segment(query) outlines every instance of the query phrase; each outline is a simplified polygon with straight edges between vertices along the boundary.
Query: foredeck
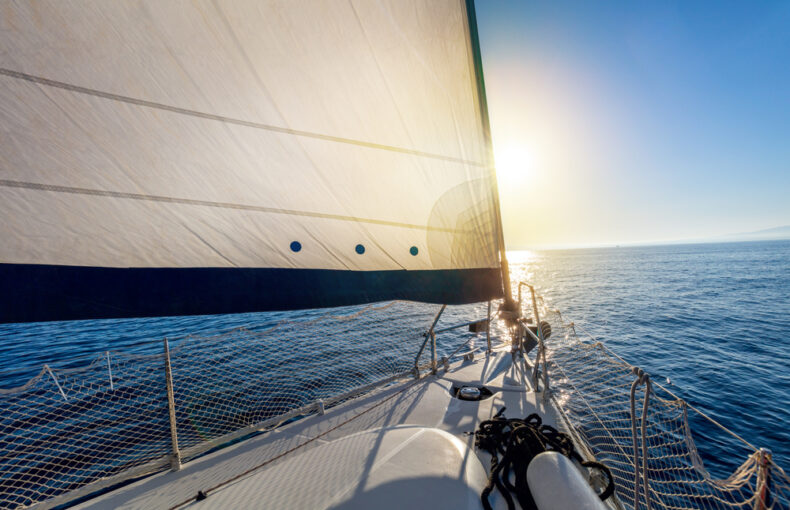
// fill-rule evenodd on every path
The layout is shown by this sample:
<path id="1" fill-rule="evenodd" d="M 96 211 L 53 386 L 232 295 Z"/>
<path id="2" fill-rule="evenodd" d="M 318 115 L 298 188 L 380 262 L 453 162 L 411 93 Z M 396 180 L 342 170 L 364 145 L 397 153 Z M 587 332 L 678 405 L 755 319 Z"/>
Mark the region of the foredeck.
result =
<path id="1" fill-rule="evenodd" d="M 187 506 L 293 508 L 386 507 L 478 508 L 490 457 L 474 449 L 472 432 L 506 406 L 507 418 L 524 418 L 533 413 L 570 436 L 581 456 L 603 463 L 610 472 L 616 495 L 605 503 L 620 508 L 790 508 L 790 478 L 771 459 L 770 452 L 757 450 L 744 440 L 744 463 L 727 479 L 716 479 L 707 471 L 691 434 L 690 411 L 717 424 L 593 338 L 584 338 L 557 311 L 542 309 L 549 346 L 525 327 L 515 354 L 472 343 L 478 336 L 458 335 L 436 348 L 436 336 L 471 323 L 436 329 L 436 318 L 427 332 L 416 327 L 402 332 L 402 324 L 427 323 L 427 313 L 416 316 L 410 306 L 395 303 L 378 308 L 404 316 L 404 322 L 358 314 L 279 325 L 259 333 L 186 342 L 162 355 L 127 358 L 109 354 L 82 369 L 52 371 L 47 367 L 26 386 L 6 391 L 7 435 L 3 457 L 3 494 L 23 507 L 49 508 L 76 502 L 79 508 L 178 508 Z M 461 401 L 450 394 L 454 385 L 486 386 L 494 394 L 483 401 Z M 315 354 L 329 339 L 347 346 L 334 357 Z M 538 345 L 530 361 L 520 358 L 531 334 Z M 376 328 L 372 344 L 354 341 Z M 489 499 L 494 505 L 504 503 L 496 490 Z M 476 350 L 477 358 L 469 361 L 463 349 Z M 298 340 L 283 345 L 283 334 Z"/>
<path id="2" fill-rule="evenodd" d="M 547 424 L 555 425 L 555 414 L 552 408 L 543 403 L 539 394 L 528 391 L 525 377 L 507 351 L 450 366 L 450 370 L 416 380 L 400 382 L 328 410 L 325 415 L 311 416 L 210 454 L 184 465 L 180 471 L 157 474 L 78 506 L 83 509 L 128 508 L 167 508 L 194 503 L 199 491 L 209 492 L 201 507 L 246 508 L 328 508 L 336 506 L 363 507 L 368 486 L 376 485 L 379 467 L 398 454 L 404 442 L 415 441 L 428 428 L 448 433 L 461 457 L 444 460 L 445 467 L 462 466 L 453 480 L 444 475 L 444 482 L 427 490 L 418 484 L 401 492 L 399 501 L 378 497 L 381 506 L 401 506 L 418 495 L 423 504 L 430 501 L 432 508 L 458 507 L 459 497 L 469 502 L 470 491 L 476 495 L 471 501 L 479 508 L 480 472 L 485 482 L 485 471 L 474 467 L 489 464 L 488 455 L 474 452 L 472 432 L 482 420 L 489 419 L 505 405 L 508 416 L 524 417 L 532 413 L 539 413 Z M 479 401 L 462 401 L 450 395 L 453 383 L 484 385 L 495 393 L 491 398 Z M 317 456 L 305 453 L 329 443 L 337 445 L 329 453 Z M 430 464 L 430 458 L 441 458 L 441 453 L 424 451 L 425 465 Z M 415 482 L 431 474 L 424 472 L 412 477 Z M 437 443 L 436 438 L 423 444 Z M 393 436 L 394 428 L 401 429 Z"/>

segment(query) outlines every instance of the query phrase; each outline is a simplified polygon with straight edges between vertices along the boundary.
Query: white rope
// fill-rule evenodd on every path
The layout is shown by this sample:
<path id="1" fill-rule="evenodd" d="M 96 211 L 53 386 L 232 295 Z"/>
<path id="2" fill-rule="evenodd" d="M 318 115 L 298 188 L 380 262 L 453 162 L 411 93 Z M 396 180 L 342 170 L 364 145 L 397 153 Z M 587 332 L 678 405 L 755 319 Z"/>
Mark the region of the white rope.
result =
<path id="1" fill-rule="evenodd" d="M 64 400 L 64 401 L 68 401 L 68 399 L 65 394 L 63 390 L 56 377 L 48 365 L 44 365 L 44 367 L 51 377 L 58 389 Z"/>
<path id="2" fill-rule="evenodd" d="M 759 451 L 759 448 L 738 434 L 728 428 L 710 416 L 700 409 L 691 404 L 683 398 L 679 396 L 663 385 L 656 381 L 651 380 L 651 384 L 654 384 L 677 400 L 683 403 L 700 416 L 713 424 L 717 427 L 742 443 L 753 451 Z M 593 342 L 608 354 L 620 361 L 631 369 L 636 368 L 607 346 L 598 340 L 598 338 L 582 327 L 572 322 L 566 326 L 573 328 L 573 333 L 580 342 L 583 340 L 576 335 L 575 327 L 578 327 Z"/>
<path id="3" fill-rule="evenodd" d="M 113 381 L 111 365 L 110 360 L 110 355 L 109 351 L 106 351 L 105 354 L 106 356 L 107 364 L 109 379 L 110 387 L 111 391 L 114 391 L 114 385 Z"/>

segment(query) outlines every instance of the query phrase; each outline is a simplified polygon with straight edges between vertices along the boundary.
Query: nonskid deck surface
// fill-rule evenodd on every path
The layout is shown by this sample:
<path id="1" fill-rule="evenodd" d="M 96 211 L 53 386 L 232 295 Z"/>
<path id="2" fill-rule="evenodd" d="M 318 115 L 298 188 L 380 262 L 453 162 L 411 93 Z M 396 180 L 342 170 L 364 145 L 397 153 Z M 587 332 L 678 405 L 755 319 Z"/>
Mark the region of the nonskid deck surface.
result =
<path id="1" fill-rule="evenodd" d="M 527 391 L 522 371 L 512 365 L 510 353 L 500 352 L 452 367 L 447 371 L 415 381 L 405 381 L 353 400 L 327 411 L 325 415 L 306 418 L 184 464 L 180 471 L 160 473 L 82 504 L 82 509 L 137 508 L 169 508 L 192 499 L 189 506 L 205 508 L 369 508 L 373 500 L 379 508 L 399 508 L 420 502 L 421 506 L 433 508 L 480 508 L 479 494 L 485 482 L 489 458 L 487 454 L 474 452 L 472 432 L 482 420 L 489 419 L 505 405 L 507 417 L 522 417 L 537 412 L 548 425 L 556 426 L 554 409 L 540 401 L 540 395 Z M 463 401 L 452 397 L 451 389 L 454 384 L 485 385 L 495 393 L 491 398 L 480 401 Z M 198 503 L 193 500 L 198 492 L 208 490 L 208 498 Z"/>

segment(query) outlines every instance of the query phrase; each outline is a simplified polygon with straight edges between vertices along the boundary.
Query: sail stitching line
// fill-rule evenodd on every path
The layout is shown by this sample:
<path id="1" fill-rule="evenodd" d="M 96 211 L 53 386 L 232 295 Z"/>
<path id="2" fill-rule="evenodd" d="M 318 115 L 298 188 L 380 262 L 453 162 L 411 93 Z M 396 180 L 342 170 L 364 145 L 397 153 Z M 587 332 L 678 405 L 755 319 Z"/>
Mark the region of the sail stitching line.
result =
<path id="1" fill-rule="evenodd" d="M 179 204 L 251 211 L 328 219 L 389 226 L 430 231 L 453 233 L 469 233 L 473 231 L 466 230 L 436 227 L 369 218 L 333 214 L 274 208 L 270 207 L 191 199 L 123 192 L 92 189 L 0 179 L 0 187 L 16 188 L 65 193 L 97 196 Z"/>
<path id="2" fill-rule="evenodd" d="M 213 114 L 116 94 L 49 79 L 4 68 L 0 68 L 0 75 L 79 93 L 130 104 L 168 111 L 175 113 L 270 131 L 323 140 L 412 155 L 485 168 L 487 164 L 474 161 L 416 150 L 341 137 L 282 127 Z"/>

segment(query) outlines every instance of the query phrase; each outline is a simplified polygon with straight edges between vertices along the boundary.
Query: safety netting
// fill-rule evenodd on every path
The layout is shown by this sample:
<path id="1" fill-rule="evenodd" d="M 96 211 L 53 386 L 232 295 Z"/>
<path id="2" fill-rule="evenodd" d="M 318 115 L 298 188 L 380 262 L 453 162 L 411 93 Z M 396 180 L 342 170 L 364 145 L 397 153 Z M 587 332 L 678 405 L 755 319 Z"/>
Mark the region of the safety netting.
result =
<path id="1" fill-rule="evenodd" d="M 116 483 L 172 466 L 176 450 L 182 462 L 244 437 L 276 428 L 280 424 L 318 413 L 373 388 L 414 375 L 416 356 L 423 349 L 418 365 L 427 371 L 431 354 L 424 335 L 441 307 L 407 302 L 392 302 L 319 315 L 294 316 L 262 329 L 238 329 L 220 334 L 169 339 L 167 353 L 161 339 L 147 353 L 103 352 L 75 368 L 43 367 L 38 375 L 20 387 L 0 389 L 0 508 L 26 507 L 38 503 L 64 502 L 101 488 L 104 482 Z M 622 508 L 790 509 L 790 478 L 769 456 L 738 437 L 743 447 L 729 452 L 741 465 L 727 478 L 710 473 L 695 445 L 690 417 L 700 412 L 623 360 L 597 340 L 582 335 L 558 313 L 543 309 L 542 317 L 552 324 L 552 335 L 547 341 L 547 375 L 553 400 L 567 422 L 568 429 L 588 456 L 607 465 L 614 476 L 617 498 Z M 471 334 L 464 328 L 437 336 L 437 361 L 485 347 L 485 334 Z M 438 327 L 485 318 L 486 304 L 446 308 Z M 166 360 L 170 364 L 172 406 L 168 394 Z"/>
<path id="2" fill-rule="evenodd" d="M 348 307 L 342 316 L 336 310 L 319 316 L 307 314 L 301 319 L 296 315 L 262 330 L 239 329 L 211 336 L 194 336 L 172 339 L 154 343 L 150 355 L 105 351 L 77 368 L 42 368 L 39 374 L 20 387 L 0 389 L 0 508 L 24 507 L 41 502 L 59 501 L 100 488 L 97 483 L 123 480 L 170 467 L 176 450 L 182 462 L 247 435 L 274 428 L 281 423 L 317 413 L 382 384 L 414 375 L 416 354 L 426 341 L 425 335 L 440 306 L 398 301 L 361 307 Z M 465 332 L 437 337 L 437 356 L 447 356 L 469 340 L 485 345 L 484 335 Z M 442 323 L 485 318 L 486 304 L 449 307 L 442 317 Z M 169 405 L 166 362 L 169 358 L 173 406 Z M 419 365 L 426 371 L 431 352 L 427 347 Z M 170 409 L 174 410 L 175 428 L 171 426 Z"/>
<path id="3" fill-rule="evenodd" d="M 772 460 L 769 452 L 760 450 L 686 402 L 617 355 L 596 339 L 578 332 L 575 324 L 565 321 L 557 310 L 544 310 L 544 317 L 552 326 L 552 336 L 546 340 L 547 368 L 551 397 L 568 421 L 577 438 L 595 459 L 607 465 L 615 478 L 616 494 L 623 507 L 631 509 L 786 509 L 790 508 L 790 477 Z M 696 419 L 706 420 L 734 438 L 740 447 L 727 453 L 741 465 L 726 478 L 716 477 L 707 469 L 696 447 L 690 417 L 696 413 Z"/>

